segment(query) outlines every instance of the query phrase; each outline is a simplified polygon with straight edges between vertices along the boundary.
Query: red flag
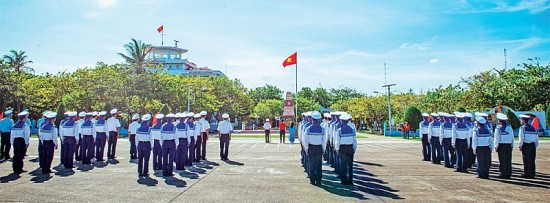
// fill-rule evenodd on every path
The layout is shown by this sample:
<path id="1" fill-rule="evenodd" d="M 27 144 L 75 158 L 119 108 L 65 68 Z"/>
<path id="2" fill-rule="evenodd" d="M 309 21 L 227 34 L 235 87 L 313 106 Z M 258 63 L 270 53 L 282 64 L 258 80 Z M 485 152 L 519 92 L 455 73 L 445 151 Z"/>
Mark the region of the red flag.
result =
<path id="1" fill-rule="evenodd" d="M 297 62 L 297 52 L 295 52 L 295 53 L 291 55 L 287 58 L 284 60 L 282 64 L 284 68 L 287 66 L 296 64 Z"/>
<path id="2" fill-rule="evenodd" d="M 4 112 L 0 112 L 0 120 L 3 119 L 4 115 Z"/>
<path id="3" fill-rule="evenodd" d="M 535 117 L 532 122 L 532 126 L 536 128 L 537 130 L 537 132 L 540 128 L 539 122 L 539 118 L 537 117 Z"/>
<path id="4" fill-rule="evenodd" d="M 160 33 L 163 31 L 163 25 L 162 25 L 156 29 L 158 30 L 157 31 Z"/>

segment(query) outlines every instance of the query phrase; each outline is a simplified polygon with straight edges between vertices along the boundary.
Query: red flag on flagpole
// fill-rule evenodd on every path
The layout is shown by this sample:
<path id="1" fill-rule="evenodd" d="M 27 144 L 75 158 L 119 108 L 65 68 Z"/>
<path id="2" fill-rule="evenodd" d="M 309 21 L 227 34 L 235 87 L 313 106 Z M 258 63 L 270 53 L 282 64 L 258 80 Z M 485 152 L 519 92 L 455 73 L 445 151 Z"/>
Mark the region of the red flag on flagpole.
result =
<path id="1" fill-rule="evenodd" d="M 162 25 L 156 29 L 158 30 L 157 31 L 160 33 L 163 31 L 163 25 Z"/>
<path id="2" fill-rule="evenodd" d="M 295 52 L 295 53 L 291 55 L 287 58 L 284 60 L 282 64 L 284 68 L 287 66 L 296 64 L 297 62 L 297 52 Z"/>
<path id="3" fill-rule="evenodd" d="M 3 119 L 4 113 L 5 112 L 0 112 L 0 120 Z"/>
<path id="4" fill-rule="evenodd" d="M 538 116 L 537 118 L 536 116 L 533 120 L 531 125 L 537 129 L 537 131 L 540 129 L 539 120 Z"/>

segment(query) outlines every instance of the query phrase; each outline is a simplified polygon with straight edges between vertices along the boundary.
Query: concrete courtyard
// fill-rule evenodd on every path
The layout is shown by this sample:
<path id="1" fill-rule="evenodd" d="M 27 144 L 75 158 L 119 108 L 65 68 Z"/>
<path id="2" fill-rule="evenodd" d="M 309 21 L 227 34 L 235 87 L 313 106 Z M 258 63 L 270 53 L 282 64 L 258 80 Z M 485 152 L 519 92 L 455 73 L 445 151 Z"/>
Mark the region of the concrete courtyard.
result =
<path id="1" fill-rule="evenodd" d="M 518 178 L 523 169 L 520 152 L 515 148 L 513 154 L 513 178 L 508 180 L 498 179 L 498 157 L 493 152 L 493 164 L 490 180 L 477 179 L 473 171 L 468 174 L 458 173 L 441 165 L 434 165 L 429 162 L 421 161 L 420 142 L 369 135 L 359 139 L 359 148 L 355 157 L 355 184 L 351 186 L 341 185 L 329 167 L 324 165 L 323 186 L 311 186 L 300 164 L 300 146 L 296 144 L 263 143 L 263 138 L 235 138 L 231 141 L 229 162 L 222 162 L 219 157 L 219 141 L 215 138 L 211 138 L 208 143 L 207 161 L 177 173 L 174 177 L 161 177 L 160 172 L 152 173 L 149 178 L 139 178 L 137 174 L 137 164 L 129 162 L 129 143 L 127 139 L 120 139 L 117 148 L 117 161 L 98 163 L 91 167 L 76 164 L 77 168 L 70 170 L 59 167 L 59 150 L 56 151 L 53 165 L 56 172 L 49 175 L 39 173 L 37 157 L 37 140 L 33 139 L 24 161 L 27 172 L 19 175 L 12 173 L 11 161 L 0 163 L 0 202 L 182 202 L 186 201 L 197 202 L 372 202 L 388 202 L 399 201 L 416 202 L 439 201 L 492 201 L 514 202 L 518 201 L 547 202 L 550 198 L 550 142 L 542 140 L 537 151 L 537 179 L 526 179 Z"/>

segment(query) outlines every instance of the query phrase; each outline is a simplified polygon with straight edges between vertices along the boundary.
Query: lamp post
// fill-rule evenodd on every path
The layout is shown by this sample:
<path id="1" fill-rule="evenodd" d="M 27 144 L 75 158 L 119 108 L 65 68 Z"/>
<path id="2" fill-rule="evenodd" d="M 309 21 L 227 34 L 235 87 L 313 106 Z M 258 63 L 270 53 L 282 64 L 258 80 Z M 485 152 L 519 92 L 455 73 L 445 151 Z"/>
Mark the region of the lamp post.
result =
<path id="1" fill-rule="evenodd" d="M 388 121 L 390 133 L 391 136 L 391 89 L 390 91 L 391 87 L 391 86 L 395 86 L 397 84 L 387 84 L 389 85 L 384 85 L 381 87 L 387 87 L 388 91 L 388 115 L 389 121 Z"/>
<path id="2" fill-rule="evenodd" d="M 190 94 L 191 88 L 191 86 L 195 85 L 194 83 L 192 84 L 183 85 L 188 87 L 187 103 L 187 112 L 190 112 L 190 98 L 191 92 Z M 208 89 L 205 87 L 201 89 L 197 92 L 202 92 Z M 196 91 L 194 94 L 196 98 Z"/>

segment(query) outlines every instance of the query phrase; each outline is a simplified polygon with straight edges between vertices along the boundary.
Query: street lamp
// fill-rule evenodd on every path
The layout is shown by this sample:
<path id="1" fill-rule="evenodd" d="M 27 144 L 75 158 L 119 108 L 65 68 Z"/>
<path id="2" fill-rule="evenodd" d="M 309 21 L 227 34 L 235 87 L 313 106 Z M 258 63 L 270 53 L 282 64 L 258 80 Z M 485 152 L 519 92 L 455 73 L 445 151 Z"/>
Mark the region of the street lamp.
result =
<path id="1" fill-rule="evenodd" d="M 388 113 L 389 121 L 388 123 L 390 127 L 389 129 L 390 131 L 390 136 L 391 134 L 391 102 L 390 104 L 391 100 L 391 89 L 390 91 L 391 86 L 395 86 L 397 84 L 387 84 L 389 85 L 385 85 L 381 87 L 387 87 L 388 91 Z"/>
<path id="2" fill-rule="evenodd" d="M 192 84 L 183 85 L 188 87 L 187 103 L 187 112 L 190 112 L 190 96 L 191 86 L 195 85 L 194 83 Z M 207 88 L 205 87 L 200 90 L 198 91 L 201 92 L 207 90 Z M 195 93 L 194 94 L 195 96 Z"/>

